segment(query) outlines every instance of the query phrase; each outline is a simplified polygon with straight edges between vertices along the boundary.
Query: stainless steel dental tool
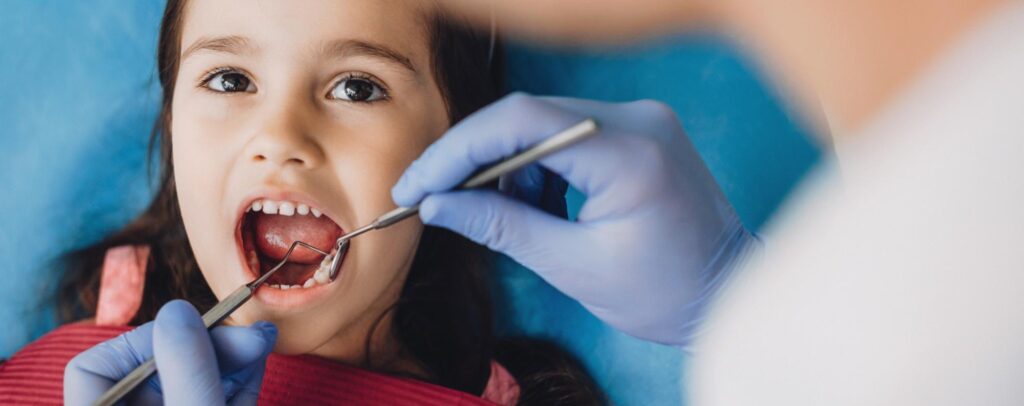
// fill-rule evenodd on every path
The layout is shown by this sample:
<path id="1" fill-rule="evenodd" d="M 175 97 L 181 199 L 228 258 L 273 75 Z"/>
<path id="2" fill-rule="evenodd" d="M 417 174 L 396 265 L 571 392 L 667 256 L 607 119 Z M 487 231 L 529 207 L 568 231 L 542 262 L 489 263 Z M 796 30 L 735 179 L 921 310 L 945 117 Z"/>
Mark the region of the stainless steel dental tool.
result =
<path id="1" fill-rule="evenodd" d="M 255 293 L 258 287 L 267 281 L 269 277 L 284 266 L 288 261 L 293 251 L 300 246 L 318 253 L 326 257 L 330 254 L 302 241 L 294 241 L 280 262 L 268 271 L 253 281 L 238 288 L 223 300 L 218 303 L 201 317 L 207 329 L 214 327 L 249 300 Z M 155 359 L 149 359 L 123 378 L 93 403 L 94 406 L 108 406 L 113 405 L 127 395 L 136 387 L 156 372 Z M 347 243 L 337 245 L 337 252 L 331 266 L 337 266 L 338 258 L 343 257 L 348 247 Z"/>
<path id="2" fill-rule="evenodd" d="M 598 127 L 596 121 L 588 118 L 548 138 L 541 142 L 498 163 L 473 176 L 458 186 L 455 190 L 461 190 L 479 187 L 523 167 L 596 134 Z M 408 207 L 400 207 L 390 211 L 378 217 L 370 223 L 340 237 L 336 243 L 336 247 L 346 246 L 351 239 L 372 230 L 385 228 L 410 217 L 418 213 L 419 205 Z M 341 255 L 336 255 L 329 273 L 331 281 L 335 278 L 338 268 L 338 259 Z"/>

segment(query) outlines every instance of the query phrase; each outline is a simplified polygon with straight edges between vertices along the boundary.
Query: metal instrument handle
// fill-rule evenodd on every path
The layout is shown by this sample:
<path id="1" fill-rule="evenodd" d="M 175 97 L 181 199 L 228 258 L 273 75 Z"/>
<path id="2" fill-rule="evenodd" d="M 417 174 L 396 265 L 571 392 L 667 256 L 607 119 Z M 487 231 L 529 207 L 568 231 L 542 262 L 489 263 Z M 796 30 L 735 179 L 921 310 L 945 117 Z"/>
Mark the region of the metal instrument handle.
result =
<path id="1" fill-rule="evenodd" d="M 205 313 L 202 317 L 204 324 L 208 329 L 212 328 L 249 300 L 254 294 L 255 288 L 247 285 L 244 285 L 238 288 L 227 297 Z"/>

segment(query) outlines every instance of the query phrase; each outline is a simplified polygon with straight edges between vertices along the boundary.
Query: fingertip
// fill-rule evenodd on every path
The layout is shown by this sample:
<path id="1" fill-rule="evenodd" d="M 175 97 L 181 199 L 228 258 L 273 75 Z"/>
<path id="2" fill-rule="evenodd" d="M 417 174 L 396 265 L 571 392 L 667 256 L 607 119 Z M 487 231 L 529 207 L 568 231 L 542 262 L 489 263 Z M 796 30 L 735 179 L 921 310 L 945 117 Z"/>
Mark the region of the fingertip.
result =
<path id="1" fill-rule="evenodd" d="M 419 213 L 421 220 L 424 224 L 435 225 L 435 222 L 440 211 L 440 206 L 438 200 L 438 196 L 434 195 L 429 195 L 420 202 Z"/>
<path id="2" fill-rule="evenodd" d="M 429 195 L 420 205 L 421 217 L 425 224 L 445 228 L 468 238 L 478 243 L 482 243 L 483 229 L 488 229 L 485 225 L 489 223 L 490 213 L 488 196 L 500 196 L 496 193 L 474 190 L 469 190 Z"/>
<path id="3" fill-rule="evenodd" d="M 205 404 L 209 402 L 208 395 L 223 394 L 217 362 L 217 354 L 214 350 L 210 334 L 207 330 L 197 310 L 188 302 L 176 300 L 164 305 L 158 313 L 155 321 L 153 341 L 154 358 L 159 371 L 157 377 L 162 388 L 165 404 Z"/>
<path id="4" fill-rule="evenodd" d="M 416 193 L 410 172 L 411 168 L 405 172 L 391 190 L 391 195 L 394 202 L 400 206 L 413 206 L 416 202 Z"/>
<path id="5" fill-rule="evenodd" d="M 196 309 L 188 301 L 177 299 L 171 301 L 166 304 L 159 310 L 155 320 L 155 324 L 170 327 L 204 327 L 202 321 L 201 317 Z"/>
<path id="6" fill-rule="evenodd" d="M 453 213 L 459 213 L 463 211 L 466 205 L 459 195 L 469 192 L 451 192 L 447 193 L 432 194 L 424 197 L 419 206 L 421 221 L 425 224 L 433 226 L 449 228 L 456 227 L 458 222 Z"/>

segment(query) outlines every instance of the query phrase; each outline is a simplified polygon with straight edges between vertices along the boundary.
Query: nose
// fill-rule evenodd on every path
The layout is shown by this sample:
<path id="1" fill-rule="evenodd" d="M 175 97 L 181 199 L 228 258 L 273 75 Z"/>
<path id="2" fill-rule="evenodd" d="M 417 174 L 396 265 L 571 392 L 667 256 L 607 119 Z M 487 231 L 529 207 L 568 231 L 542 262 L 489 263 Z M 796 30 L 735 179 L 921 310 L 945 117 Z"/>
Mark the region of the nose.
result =
<path id="1" fill-rule="evenodd" d="M 307 123 L 316 121 L 310 117 L 305 117 L 297 106 L 284 106 L 265 112 L 261 121 L 256 127 L 254 136 L 247 147 L 246 153 L 250 161 L 259 164 L 269 164 L 283 168 L 312 169 L 320 165 L 324 159 L 323 150 L 313 135 L 313 127 Z"/>

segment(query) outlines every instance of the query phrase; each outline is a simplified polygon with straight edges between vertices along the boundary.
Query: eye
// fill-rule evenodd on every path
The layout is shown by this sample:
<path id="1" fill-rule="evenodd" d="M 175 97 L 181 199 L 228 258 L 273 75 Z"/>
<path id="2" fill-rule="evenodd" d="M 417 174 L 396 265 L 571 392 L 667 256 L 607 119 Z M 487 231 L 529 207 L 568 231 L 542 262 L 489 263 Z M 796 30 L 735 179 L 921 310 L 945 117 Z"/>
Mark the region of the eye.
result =
<path id="1" fill-rule="evenodd" d="M 387 92 L 380 86 L 370 79 L 357 77 L 349 77 L 338 82 L 331 90 L 328 96 L 329 98 L 354 102 L 372 102 L 387 98 Z"/>
<path id="2" fill-rule="evenodd" d="M 239 92 L 255 92 L 255 87 L 250 79 L 245 74 L 234 71 L 223 71 L 225 72 L 213 73 L 204 81 L 204 86 L 209 89 L 218 92 L 230 93 Z"/>

